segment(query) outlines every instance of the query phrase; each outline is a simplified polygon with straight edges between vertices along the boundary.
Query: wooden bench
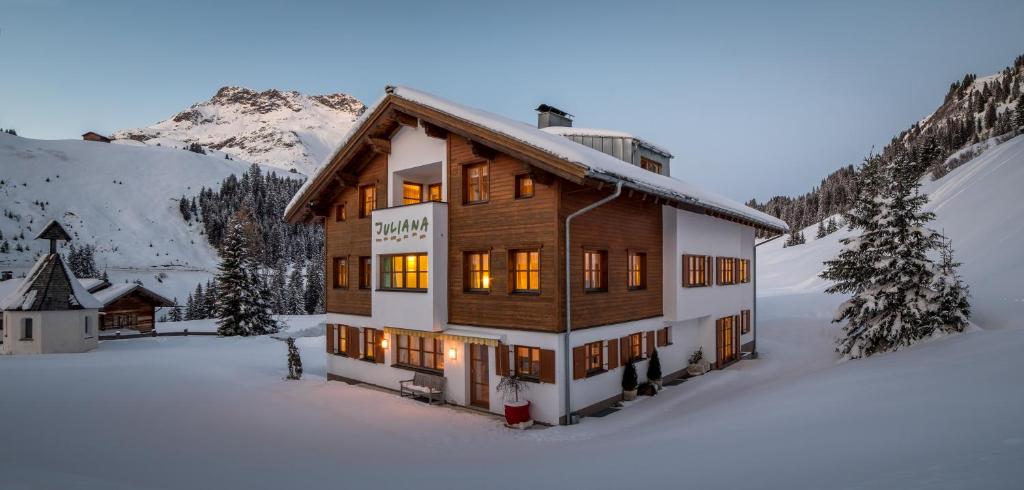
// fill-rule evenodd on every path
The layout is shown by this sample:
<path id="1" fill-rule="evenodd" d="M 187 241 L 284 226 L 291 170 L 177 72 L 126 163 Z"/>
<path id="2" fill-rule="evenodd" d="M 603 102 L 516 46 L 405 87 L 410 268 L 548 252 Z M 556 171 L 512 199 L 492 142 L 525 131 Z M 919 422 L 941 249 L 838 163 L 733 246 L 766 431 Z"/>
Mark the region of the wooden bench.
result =
<path id="1" fill-rule="evenodd" d="M 443 392 L 446 380 L 443 376 L 439 376 L 425 373 L 415 373 L 413 379 L 400 381 L 400 396 L 407 396 L 414 397 L 419 396 L 427 398 L 428 402 L 433 404 L 435 400 L 444 403 Z"/>

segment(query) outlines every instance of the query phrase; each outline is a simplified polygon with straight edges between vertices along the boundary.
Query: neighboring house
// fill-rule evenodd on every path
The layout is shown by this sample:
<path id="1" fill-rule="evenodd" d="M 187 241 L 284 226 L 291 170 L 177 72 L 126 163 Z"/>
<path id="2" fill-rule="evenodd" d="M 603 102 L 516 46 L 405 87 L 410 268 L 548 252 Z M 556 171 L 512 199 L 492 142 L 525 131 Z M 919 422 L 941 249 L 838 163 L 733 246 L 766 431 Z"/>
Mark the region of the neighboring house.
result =
<path id="1" fill-rule="evenodd" d="M 620 399 L 623 365 L 633 361 L 643 382 L 649 356 L 657 348 L 666 380 L 682 374 L 690 355 L 699 347 L 718 369 L 756 351 L 754 266 L 756 230 L 785 233 L 785 222 L 667 175 L 669 153 L 626 133 L 600 132 L 612 141 L 607 154 L 604 140 L 549 128 L 554 120 L 567 127 L 568 115 L 549 106 L 540 106 L 539 124 L 544 130 L 405 87 L 389 87 L 385 95 L 362 115 L 334 155 L 305 184 L 285 211 L 288 222 L 321 222 L 325 228 L 328 379 L 365 382 L 395 390 L 416 371 L 443 376 L 445 401 L 499 413 L 504 409 L 495 387 L 502 375 L 515 374 L 531 382 L 527 395 L 535 421 L 564 424 L 567 412 L 586 416 Z M 641 158 L 647 152 L 664 157 L 660 167 L 643 165 Z M 615 144 L 636 145 L 637 152 L 617 152 Z"/>
<path id="2" fill-rule="evenodd" d="M 36 238 L 50 240 L 50 252 L 41 257 L 26 276 L 15 287 L 3 288 L 11 290 L 0 303 L 3 311 L 2 330 L 3 343 L 0 352 L 7 354 L 32 354 L 82 352 L 96 348 L 98 340 L 98 323 L 100 302 L 89 293 L 70 272 L 63 259 L 57 251 L 56 242 L 60 240 L 69 241 L 71 236 L 55 221 L 51 221 Z"/>
<path id="3" fill-rule="evenodd" d="M 95 132 L 90 131 L 82 134 L 82 139 L 86 141 L 93 141 L 107 143 L 111 143 L 112 139 L 108 137 Z"/>
<path id="4" fill-rule="evenodd" d="M 101 279 L 91 278 L 79 280 L 100 303 L 101 330 L 136 330 L 142 333 L 147 333 L 153 330 L 155 319 L 155 309 L 159 307 L 173 307 L 174 302 L 136 283 L 125 283 L 114 285 Z"/>

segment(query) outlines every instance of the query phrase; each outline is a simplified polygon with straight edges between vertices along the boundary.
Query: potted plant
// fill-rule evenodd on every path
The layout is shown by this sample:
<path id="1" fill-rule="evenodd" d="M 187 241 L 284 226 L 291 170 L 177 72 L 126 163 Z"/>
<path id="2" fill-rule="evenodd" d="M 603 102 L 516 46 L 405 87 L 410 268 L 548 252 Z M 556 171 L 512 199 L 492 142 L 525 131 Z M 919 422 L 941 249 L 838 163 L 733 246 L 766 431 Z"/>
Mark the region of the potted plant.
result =
<path id="1" fill-rule="evenodd" d="M 687 368 L 687 373 L 692 376 L 698 376 L 707 372 L 709 368 L 709 364 L 703 357 L 702 347 L 700 347 L 689 357 L 689 364 Z"/>
<path id="2" fill-rule="evenodd" d="M 514 428 L 524 429 L 534 425 L 530 415 L 530 402 L 527 400 L 520 400 L 520 395 L 526 391 L 528 386 L 524 381 L 515 374 L 506 376 L 502 376 L 496 388 L 502 394 L 504 401 L 504 411 L 507 426 Z"/>
<path id="3" fill-rule="evenodd" d="M 622 383 L 621 383 L 623 391 L 623 400 L 628 401 L 635 400 L 637 396 L 638 380 L 636 369 L 631 359 L 626 365 L 623 374 Z"/>
<path id="4" fill-rule="evenodd" d="M 649 361 L 646 374 L 648 381 L 654 385 L 656 389 L 662 389 L 662 372 L 659 357 L 656 348 L 653 352 Z"/>

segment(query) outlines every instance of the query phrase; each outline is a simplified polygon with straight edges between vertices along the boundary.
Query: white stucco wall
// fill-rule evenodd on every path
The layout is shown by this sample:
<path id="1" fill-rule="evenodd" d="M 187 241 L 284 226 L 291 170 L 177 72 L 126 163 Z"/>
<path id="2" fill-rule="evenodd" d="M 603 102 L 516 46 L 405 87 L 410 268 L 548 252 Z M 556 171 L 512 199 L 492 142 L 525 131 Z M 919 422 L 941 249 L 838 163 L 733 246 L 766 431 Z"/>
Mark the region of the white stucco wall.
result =
<path id="1" fill-rule="evenodd" d="M 36 354 L 85 352 L 96 348 L 98 344 L 98 309 L 83 310 L 37 311 L 4 311 L 4 340 L 2 352 L 6 354 Z M 21 340 L 24 318 L 31 318 L 33 325 L 33 340 Z M 89 318 L 90 326 L 89 334 L 85 333 L 85 318 Z"/>
<path id="2" fill-rule="evenodd" d="M 436 172 L 429 178 L 418 177 L 414 180 L 423 185 L 442 182 L 442 200 L 447 202 L 447 144 L 445 140 L 427 136 L 423 128 L 421 124 L 415 128 L 404 126 L 391 138 L 391 152 L 388 157 L 388 179 L 391 191 L 388 197 L 388 207 L 394 207 L 402 204 L 402 185 L 404 181 L 400 174 L 403 171 L 440 162 Z"/>

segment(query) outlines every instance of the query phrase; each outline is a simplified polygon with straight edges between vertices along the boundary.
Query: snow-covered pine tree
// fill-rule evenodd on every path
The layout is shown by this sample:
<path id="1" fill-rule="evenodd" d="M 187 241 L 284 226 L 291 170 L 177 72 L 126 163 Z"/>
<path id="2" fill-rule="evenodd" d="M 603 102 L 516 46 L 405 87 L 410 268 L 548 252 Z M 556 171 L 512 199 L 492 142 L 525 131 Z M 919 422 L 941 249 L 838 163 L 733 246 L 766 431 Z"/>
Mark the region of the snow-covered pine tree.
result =
<path id="1" fill-rule="evenodd" d="M 302 272 L 302 264 L 297 262 L 293 267 L 288 280 L 288 289 L 286 310 L 289 315 L 298 315 L 305 314 L 305 306 L 304 295 L 306 290 Z"/>
<path id="2" fill-rule="evenodd" d="M 971 309 L 969 301 L 969 287 L 964 283 L 957 270 L 961 264 L 955 260 L 951 240 L 942 239 L 939 250 L 940 258 L 934 288 L 938 295 L 937 307 L 935 313 L 937 327 L 944 333 L 950 333 L 961 332 L 967 327 Z"/>
<path id="3" fill-rule="evenodd" d="M 258 265 L 251 255 L 247 237 L 246 227 L 252 225 L 248 213 L 240 212 L 235 214 L 229 222 L 220 252 L 221 260 L 216 278 L 218 295 L 217 309 L 218 323 L 218 334 L 225 336 L 238 336 L 260 335 L 277 332 L 277 326 L 269 311 L 267 287 L 258 271 Z"/>
<path id="4" fill-rule="evenodd" d="M 293 337 L 289 337 L 286 339 L 288 350 L 287 358 L 288 364 L 288 372 L 287 379 L 292 380 L 300 380 L 303 373 L 302 363 L 299 352 Z"/>
<path id="5" fill-rule="evenodd" d="M 270 288 L 272 300 L 272 311 L 277 314 L 288 314 L 288 295 L 290 291 L 287 286 L 286 272 L 287 267 L 286 263 L 274 268 L 271 274 L 270 283 Z"/>
<path id="6" fill-rule="evenodd" d="M 186 302 L 184 318 L 186 320 L 193 320 L 198 319 L 196 312 L 195 303 L 193 295 L 189 292 Z"/>
<path id="7" fill-rule="evenodd" d="M 170 311 L 168 314 L 168 321 L 177 322 L 182 320 L 182 315 L 178 306 L 178 302 L 176 297 L 174 297 L 173 302 L 175 306 L 171 307 Z"/>
<path id="8" fill-rule="evenodd" d="M 828 233 L 825 227 L 824 221 L 819 221 L 816 235 L 816 239 L 820 239 L 825 237 Z"/>
<path id="9" fill-rule="evenodd" d="M 193 302 L 189 309 L 193 318 L 191 319 L 202 319 L 209 318 L 210 316 L 206 307 L 206 298 L 205 298 L 201 283 L 197 283 L 196 289 L 192 295 Z"/>
<path id="10" fill-rule="evenodd" d="M 863 185 L 854 208 L 847 216 L 851 229 L 860 230 L 860 235 L 841 240 L 844 246 L 837 258 L 825 262 L 826 268 L 820 276 L 835 282 L 826 292 L 851 294 L 852 298 L 840 305 L 833 322 L 846 322 L 837 343 L 837 351 L 851 359 L 899 349 L 932 335 L 936 329 L 934 313 L 937 294 L 932 288 L 936 268 L 927 254 L 940 245 L 939 234 L 925 226 L 935 215 L 921 210 L 928 198 L 917 191 L 920 185 L 906 154 L 898 153 L 889 159 L 870 157 L 862 168 Z"/>
<path id="11" fill-rule="evenodd" d="M 314 254 L 314 259 L 307 262 L 305 277 L 305 286 L 304 303 L 306 314 L 316 314 L 324 312 L 324 264 L 322 252 Z"/>
<path id="12" fill-rule="evenodd" d="M 839 226 L 835 218 L 831 217 L 828 221 L 827 227 L 826 234 L 831 234 L 838 230 Z"/>

